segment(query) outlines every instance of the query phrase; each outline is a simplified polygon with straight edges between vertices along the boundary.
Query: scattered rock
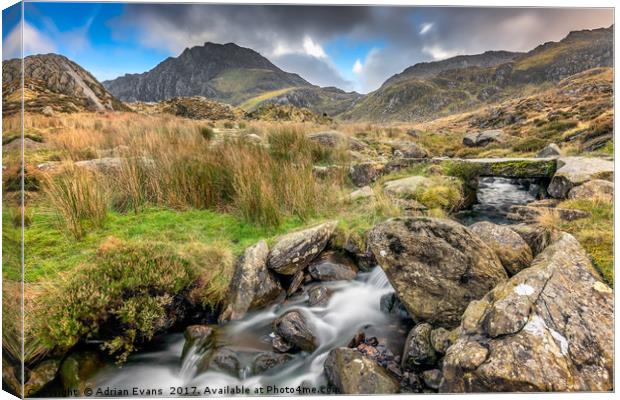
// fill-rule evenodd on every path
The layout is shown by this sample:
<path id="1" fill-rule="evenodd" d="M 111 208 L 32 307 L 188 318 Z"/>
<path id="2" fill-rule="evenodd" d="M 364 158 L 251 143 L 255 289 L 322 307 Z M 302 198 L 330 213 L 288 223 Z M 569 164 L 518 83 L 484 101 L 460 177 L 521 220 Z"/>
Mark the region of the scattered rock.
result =
<path id="1" fill-rule="evenodd" d="M 257 355 L 252 364 L 252 373 L 255 375 L 261 374 L 281 366 L 285 364 L 293 358 L 290 354 L 282 354 L 271 352 L 262 352 Z"/>
<path id="2" fill-rule="evenodd" d="M 554 143 L 550 143 L 544 148 L 539 151 L 536 156 L 541 158 L 552 157 L 557 157 L 561 156 L 561 151 L 558 145 Z"/>
<path id="3" fill-rule="evenodd" d="M 46 106 L 42 108 L 41 113 L 45 116 L 50 117 L 54 116 L 54 111 L 52 107 L 50 106 Z"/>
<path id="4" fill-rule="evenodd" d="M 295 347 L 308 352 L 313 352 L 318 346 L 318 342 L 314 333 L 308 323 L 305 316 L 301 312 L 296 310 L 292 310 L 287 312 L 278 318 L 273 323 L 274 331 L 286 341 L 286 342 Z"/>
<path id="5" fill-rule="evenodd" d="M 502 129 L 496 130 L 488 130 L 477 133 L 471 133 L 466 135 L 463 139 L 463 145 L 470 147 L 482 147 L 487 145 L 493 142 L 502 143 L 506 141 L 506 136 Z"/>
<path id="6" fill-rule="evenodd" d="M 351 201 L 355 201 L 359 199 L 369 198 L 374 196 L 374 192 L 370 186 L 365 186 L 361 188 L 354 191 L 349 194 L 348 199 Z"/>
<path id="7" fill-rule="evenodd" d="M 479 236 L 482 240 L 493 249 L 498 256 L 508 274 L 513 275 L 528 267 L 533 259 L 533 254 L 528 244 L 515 232 L 505 225 L 499 225 L 485 221 L 472 224 L 469 229 Z"/>
<path id="8" fill-rule="evenodd" d="M 285 275 L 293 275 L 302 270 L 316 257 L 322 252 L 330 239 L 337 225 L 337 221 L 330 221 L 308 229 L 287 234 L 278 238 L 268 255 L 268 267 L 278 273 Z"/>
<path id="9" fill-rule="evenodd" d="M 607 202 L 613 202 L 614 188 L 613 182 L 599 179 L 594 179 L 572 188 L 568 193 L 568 199 L 585 200 L 601 200 Z"/>
<path id="10" fill-rule="evenodd" d="M 402 359 L 402 365 L 403 369 L 416 370 L 422 367 L 434 366 L 437 360 L 437 355 L 431 343 L 430 334 L 431 336 L 432 326 L 427 323 L 422 323 L 415 326 L 409 333 L 406 339 Z"/>
<path id="11" fill-rule="evenodd" d="M 398 157 L 411 158 L 429 158 L 429 152 L 422 146 L 410 141 L 399 141 L 397 142 L 392 142 L 391 144 L 392 150 L 394 155 Z"/>
<path id="12" fill-rule="evenodd" d="M 240 362 L 236 352 L 229 348 L 225 347 L 221 347 L 216 350 L 212 355 L 209 364 L 209 368 L 214 367 L 219 370 L 235 377 L 238 377 L 239 373 Z"/>
<path id="13" fill-rule="evenodd" d="M 59 360 L 49 359 L 39 364 L 30 371 L 28 379 L 24 386 L 24 391 L 25 397 L 32 397 L 42 389 L 55 378 L 60 365 Z"/>
<path id="14" fill-rule="evenodd" d="M 480 239 L 465 227 L 451 220 L 419 217 L 417 218 L 392 219 L 375 226 L 368 235 L 369 246 L 392 284 L 398 297 L 403 303 L 414 320 L 440 326 L 451 327 L 458 325 L 462 313 L 471 300 L 480 298 L 496 285 L 508 277 L 497 255 Z"/>
<path id="15" fill-rule="evenodd" d="M 311 307 L 320 306 L 325 306 L 329 302 L 329 298 L 330 292 L 326 287 L 322 286 L 316 286 L 308 290 L 308 298 L 309 296 L 308 302 Z"/>
<path id="16" fill-rule="evenodd" d="M 355 186 L 360 187 L 366 186 L 373 182 L 382 175 L 385 167 L 383 164 L 375 162 L 363 162 L 351 166 L 349 172 L 349 176 L 351 180 Z"/>
<path id="17" fill-rule="evenodd" d="M 536 222 L 540 217 L 546 213 L 553 214 L 562 220 L 567 221 L 571 221 L 582 218 L 586 218 L 591 215 L 589 212 L 580 210 L 554 207 L 555 208 L 547 207 L 536 207 L 515 205 L 510 208 L 506 218 L 513 221 L 530 222 Z"/>
<path id="18" fill-rule="evenodd" d="M 332 384 L 343 394 L 384 394 L 397 393 L 399 390 L 399 383 L 393 378 L 376 362 L 364 356 L 357 350 L 342 347 L 333 349 L 329 353 L 324 365 L 326 374 L 329 381 Z"/>
<path id="19" fill-rule="evenodd" d="M 234 274 L 229 287 L 229 293 L 224 303 L 223 310 L 219 317 L 219 322 L 222 323 L 228 321 L 242 319 L 249 310 L 265 306 L 278 298 L 282 294 L 283 290 L 278 281 L 267 268 L 267 261 L 269 250 L 265 241 L 261 241 L 247 248 L 236 264 Z"/>
<path id="20" fill-rule="evenodd" d="M 328 131 L 310 134 L 308 137 L 311 140 L 323 146 L 330 148 L 343 147 L 347 147 L 354 151 L 359 151 L 364 150 L 367 146 L 366 144 L 355 138 L 340 132 L 331 130 L 333 131 Z"/>
<path id="21" fill-rule="evenodd" d="M 599 179 L 613 181 L 614 166 L 614 162 L 598 158 L 576 157 L 562 157 L 557 160 L 558 169 L 552 179 L 547 191 L 553 197 L 561 199 L 565 198 L 569 192 L 573 187 L 578 186 L 590 180 Z"/>
<path id="22" fill-rule="evenodd" d="M 433 369 L 431 370 L 424 371 L 421 375 L 425 385 L 430 388 L 435 390 L 439 389 L 440 384 L 443 377 L 442 372 L 438 369 Z"/>
<path id="23" fill-rule="evenodd" d="M 445 392 L 594 391 L 613 391 L 614 329 L 613 290 L 600 279 L 588 256 L 575 238 L 563 232 L 559 240 L 551 244 L 537 256 L 530 267 L 495 288 L 479 301 L 472 302 L 463 316 L 462 332 L 456 343 L 450 347 L 444 359 L 443 368 L 444 377 L 440 389 Z"/>
<path id="24" fill-rule="evenodd" d="M 314 280 L 324 281 L 353 280 L 356 276 L 358 271 L 356 266 L 352 261 L 338 253 L 331 251 L 323 253 L 308 266 L 308 271 Z"/>

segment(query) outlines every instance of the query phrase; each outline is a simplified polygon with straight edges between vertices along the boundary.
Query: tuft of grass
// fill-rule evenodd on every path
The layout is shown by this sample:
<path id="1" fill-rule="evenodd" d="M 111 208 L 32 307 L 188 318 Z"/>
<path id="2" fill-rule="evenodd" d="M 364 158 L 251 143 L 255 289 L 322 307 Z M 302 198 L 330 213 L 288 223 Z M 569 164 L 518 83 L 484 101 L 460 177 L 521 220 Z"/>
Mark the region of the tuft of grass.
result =
<path id="1" fill-rule="evenodd" d="M 209 141 L 215 138 L 215 134 L 214 130 L 210 127 L 209 126 L 205 126 L 200 128 L 200 134 L 205 140 Z"/>
<path id="2" fill-rule="evenodd" d="M 181 249 L 180 254 L 191 262 L 194 272 L 197 277 L 191 290 L 188 295 L 189 300 L 196 304 L 206 308 L 214 309 L 224 300 L 227 294 L 229 284 L 234 271 L 234 256 L 231 248 L 225 242 L 217 241 L 209 244 L 194 242 L 188 244 Z"/>
<path id="3" fill-rule="evenodd" d="M 455 179 L 449 179 L 439 176 L 430 177 L 431 183 L 419 188 L 414 197 L 418 201 L 430 209 L 439 209 L 446 212 L 451 212 L 458 209 L 462 206 L 464 199 L 462 186 L 461 182 Z"/>
<path id="4" fill-rule="evenodd" d="M 107 215 L 107 191 L 98 175 L 85 169 L 72 166 L 67 166 L 63 172 L 48 179 L 45 185 L 45 192 L 51 204 L 61 219 L 60 223 L 65 227 L 67 231 L 77 239 L 81 239 L 89 227 L 96 228 L 102 227 Z"/>

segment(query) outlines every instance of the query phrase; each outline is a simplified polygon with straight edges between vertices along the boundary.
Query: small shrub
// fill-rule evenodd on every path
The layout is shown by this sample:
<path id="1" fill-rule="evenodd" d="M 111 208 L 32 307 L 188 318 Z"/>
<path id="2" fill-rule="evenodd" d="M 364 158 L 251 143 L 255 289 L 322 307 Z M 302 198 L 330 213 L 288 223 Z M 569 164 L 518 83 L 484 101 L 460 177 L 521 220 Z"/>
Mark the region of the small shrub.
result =
<path id="1" fill-rule="evenodd" d="M 233 129 L 234 127 L 234 123 L 231 121 L 225 121 L 223 124 L 224 128 L 229 129 Z"/>
<path id="2" fill-rule="evenodd" d="M 141 343 L 150 339 L 159 331 L 167 327 L 170 321 L 174 321 L 174 299 L 191 285 L 195 278 L 195 273 L 190 262 L 176 254 L 172 248 L 160 243 L 124 243 L 117 240 L 110 240 L 101 247 L 92 263 L 76 270 L 70 275 L 63 275 L 61 283 L 56 283 L 45 295 L 43 301 L 48 305 L 44 315 L 40 315 L 40 334 L 48 346 L 67 350 L 82 339 L 99 339 L 104 341 L 102 347 L 112 354 L 121 362 Z"/>
<path id="3" fill-rule="evenodd" d="M 215 133 L 213 129 L 212 128 L 208 126 L 205 126 L 200 128 L 200 134 L 205 140 L 210 141 L 215 137 Z"/>
<path id="4" fill-rule="evenodd" d="M 51 204 L 61 219 L 61 225 L 77 239 L 81 239 L 89 227 L 96 228 L 102 227 L 107 215 L 107 191 L 98 175 L 85 169 L 73 166 L 69 166 L 62 172 L 46 181 L 45 191 Z"/>

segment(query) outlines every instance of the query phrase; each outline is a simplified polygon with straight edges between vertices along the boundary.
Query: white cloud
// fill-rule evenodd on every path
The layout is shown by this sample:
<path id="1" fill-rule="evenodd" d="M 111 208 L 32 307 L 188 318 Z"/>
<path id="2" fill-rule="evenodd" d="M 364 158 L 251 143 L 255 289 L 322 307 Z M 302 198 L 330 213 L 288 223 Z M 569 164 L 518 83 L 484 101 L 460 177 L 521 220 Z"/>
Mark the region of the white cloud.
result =
<path id="1" fill-rule="evenodd" d="M 433 28 L 434 24 L 435 23 L 423 23 L 424 24 L 421 24 L 420 32 L 419 30 L 420 35 L 423 35 L 430 31 Z"/>
<path id="2" fill-rule="evenodd" d="M 360 60 L 358 59 L 357 58 L 353 66 L 352 71 L 357 74 L 359 74 L 362 72 L 363 68 L 363 66 Z"/>
<path id="3" fill-rule="evenodd" d="M 36 28 L 27 22 L 24 22 L 23 29 L 23 45 L 24 55 L 38 54 L 56 52 L 57 49 L 53 42 Z M 3 40 L 3 59 L 17 58 L 21 57 L 22 45 L 21 26 L 17 25 Z"/>
<path id="4" fill-rule="evenodd" d="M 320 44 L 314 42 L 311 37 L 305 35 L 303 42 L 303 47 L 306 53 L 307 54 L 319 58 L 327 58 L 327 56 Z"/>
<path id="5" fill-rule="evenodd" d="M 424 46 L 422 51 L 432 57 L 434 61 L 446 59 L 454 56 L 458 54 L 458 52 L 446 50 L 437 45 L 431 46 Z"/>

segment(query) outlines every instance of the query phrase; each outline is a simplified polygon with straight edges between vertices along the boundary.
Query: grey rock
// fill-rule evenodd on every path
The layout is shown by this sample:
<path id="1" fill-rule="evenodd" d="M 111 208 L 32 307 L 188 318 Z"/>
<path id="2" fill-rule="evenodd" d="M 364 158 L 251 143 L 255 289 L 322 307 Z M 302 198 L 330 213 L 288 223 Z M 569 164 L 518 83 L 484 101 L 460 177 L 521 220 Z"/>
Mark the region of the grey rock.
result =
<path id="1" fill-rule="evenodd" d="M 315 133 L 308 135 L 309 139 L 323 146 L 330 148 L 345 147 L 355 151 L 361 151 L 368 147 L 366 144 L 355 138 L 347 135 L 341 132 L 335 131 L 327 131 Z"/>
<path id="2" fill-rule="evenodd" d="M 338 253 L 331 251 L 323 253 L 308 266 L 308 271 L 313 279 L 320 281 L 352 280 L 356 277 L 358 270 L 354 263 L 346 257 Z"/>
<path id="3" fill-rule="evenodd" d="M 533 259 L 533 255 L 529 246 L 521 236 L 505 225 L 498 225 L 486 221 L 472 224 L 469 229 L 479 236 L 485 243 L 491 247 L 499 257 L 504 267 L 509 275 L 513 275 L 526 268 L 530 265 Z"/>
<path id="4" fill-rule="evenodd" d="M 494 130 L 488 130 L 476 133 L 471 133 L 466 135 L 463 139 L 463 144 L 469 147 L 480 147 L 485 146 L 493 142 L 502 143 L 506 141 L 506 136 L 501 128 Z"/>
<path id="5" fill-rule="evenodd" d="M 568 198 L 578 200 L 589 200 L 594 201 L 598 200 L 611 203 L 613 202 L 614 188 L 614 183 L 609 181 L 598 179 L 594 179 L 572 188 L 568 193 Z"/>
<path id="6" fill-rule="evenodd" d="M 289 344 L 296 348 L 309 352 L 313 352 L 318 346 L 318 341 L 311 327 L 308 323 L 306 317 L 299 311 L 293 310 L 287 312 L 275 320 L 274 319 L 273 325 L 274 331 L 280 336 Z"/>
<path id="7" fill-rule="evenodd" d="M 431 337 L 432 326 L 427 323 L 422 323 L 415 326 L 409 333 L 406 339 L 402 357 L 402 365 L 403 369 L 416 370 L 423 367 L 434 366 L 437 361 L 437 355 L 431 343 Z"/>
<path id="8" fill-rule="evenodd" d="M 225 347 L 221 347 L 214 351 L 211 357 L 209 365 L 210 368 L 215 368 L 230 375 L 237 377 L 239 374 L 240 366 L 240 362 L 236 352 L 229 348 Z"/>
<path id="9" fill-rule="evenodd" d="M 399 141 L 391 143 L 393 153 L 395 156 L 407 158 L 425 158 L 429 157 L 429 152 L 422 146 L 414 142 L 410 141 Z"/>
<path id="10" fill-rule="evenodd" d="M 291 355 L 271 352 L 262 352 L 257 355 L 252 364 L 252 373 L 255 375 L 262 374 L 268 371 L 275 369 L 282 366 L 294 358 Z"/>
<path id="11" fill-rule="evenodd" d="M 614 162 L 598 158 L 576 157 L 562 157 L 557 160 L 558 168 L 555 173 L 547 190 L 549 194 L 553 197 L 561 199 L 565 198 L 573 187 L 578 186 L 590 180 L 599 179 L 612 181 L 614 172 Z"/>
<path id="12" fill-rule="evenodd" d="M 363 162 L 361 163 L 353 164 L 349 170 L 349 176 L 351 180 L 355 186 L 360 187 L 366 186 L 373 182 L 384 174 L 385 165 L 381 163 L 375 162 Z"/>
<path id="13" fill-rule="evenodd" d="M 330 292 L 326 287 L 322 286 L 316 286 L 308 290 L 308 303 L 311 307 L 320 306 L 325 306 L 329 301 Z"/>
<path id="14" fill-rule="evenodd" d="M 561 156 L 561 151 L 558 145 L 554 143 L 549 143 L 546 147 L 542 149 L 537 153 L 537 157 L 557 157 Z"/>
<path id="15" fill-rule="evenodd" d="M 337 221 L 330 221 L 311 228 L 287 234 L 278 238 L 272 248 L 268 255 L 268 267 L 278 273 L 285 275 L 293 275 L 302 270 L 315 258 L 321 253 L 329 241 L 337 225 Z"/>
<path id="16" fill-rule="evenodd" d="M 586 218 L 591 215 L 589 212 L 581 210 L 555 207 L 536 207 L 515 205 L 510 208 L 506 218 L 513 221 L 530 222 L 536 222 L 540 217 L 546 213 L 552 213 L 562 220 L 567 221 L 572 221 L 577 219 Z"/>
<path id="17" fill-rule="evenodd" d="M 559 238 L 559 231 L 536 224 L 513 224 L 508 226 L 523 238 L 530 248 L 534 256 L 538 255 L 540 253 L 550 244 Z"/>
<path id="18" fill-rule="evenodd" d="M 433 369 L 431 370 L 427 370 L 421 373 L 424 384 L 428 387 L 435 390 L 439 389 L 440 384 L 443 377 L 441 370 L 437 369 Z"/>

